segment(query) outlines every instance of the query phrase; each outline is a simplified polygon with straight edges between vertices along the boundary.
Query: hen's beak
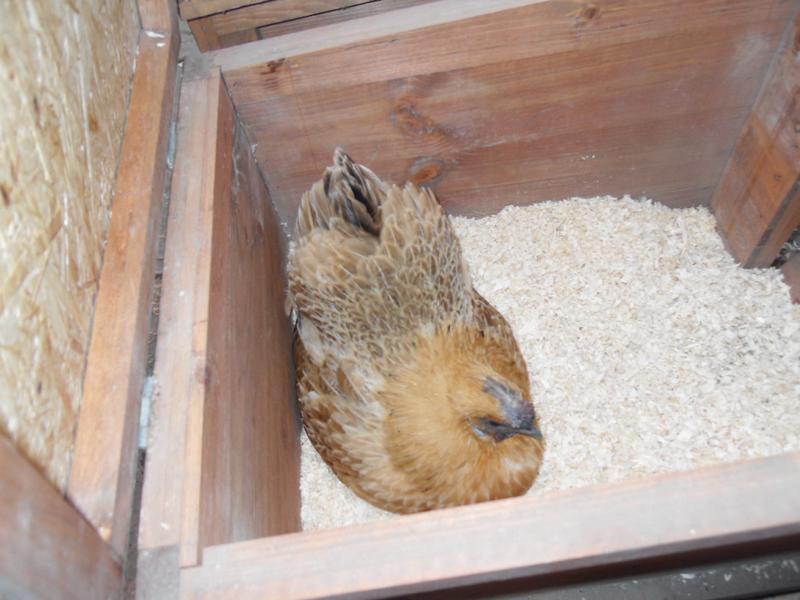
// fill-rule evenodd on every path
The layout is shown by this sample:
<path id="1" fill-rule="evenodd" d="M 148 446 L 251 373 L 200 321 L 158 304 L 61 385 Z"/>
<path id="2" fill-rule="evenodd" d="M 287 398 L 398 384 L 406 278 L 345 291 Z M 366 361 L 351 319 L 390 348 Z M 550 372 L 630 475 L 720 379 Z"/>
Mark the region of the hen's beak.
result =
<path id="1" fill-rule="evenodd" d="M 534 438 L 535 439 L 542 440 L 543 436 L 541 432 L 536 425 L 532 425 L 527 428 L 516 428 L 513 430 L 516 434 L 523 435 Z"/>

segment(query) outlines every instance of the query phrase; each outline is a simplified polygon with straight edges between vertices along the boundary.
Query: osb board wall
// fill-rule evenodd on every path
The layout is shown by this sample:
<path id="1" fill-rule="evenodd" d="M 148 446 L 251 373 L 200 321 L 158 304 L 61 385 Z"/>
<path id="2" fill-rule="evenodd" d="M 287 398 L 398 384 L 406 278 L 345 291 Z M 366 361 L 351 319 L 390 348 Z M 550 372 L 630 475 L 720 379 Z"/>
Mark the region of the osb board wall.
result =
<path id="1" fill-rule="evenodd" d="M 0 25 L 0 275 L 0 428 L 63 490 L 67 480 L 97 286 L 134 61 L 139 24 L 135 0 L 14 0 L 5 4 Z"/>

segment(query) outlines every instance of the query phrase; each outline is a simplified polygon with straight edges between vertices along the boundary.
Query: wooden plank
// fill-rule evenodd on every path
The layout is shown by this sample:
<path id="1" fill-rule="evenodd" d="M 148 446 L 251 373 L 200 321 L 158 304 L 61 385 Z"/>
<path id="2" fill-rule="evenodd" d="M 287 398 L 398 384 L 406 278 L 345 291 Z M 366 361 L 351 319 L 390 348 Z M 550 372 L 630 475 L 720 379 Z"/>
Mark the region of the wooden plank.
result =
<path id="1" fill-rule="evenodd" d="M 110 547 L 105 544 L 87 520 L 19 453 L 5 435 L 0 435 L 0 598 L 46 598 L 105 599 L 115 597 L 122 585 L 122 573 Z"/>
<path id="2" fill-rule="evenodd" d="M 269 0 L 271 1 L 251 5 L 234 10 L 214 15 L 211 18 L 218 33 L 224 35 L 256 27 L 260 27 L 289 20 L 301 18 L 320 13 L 339 10 L 365 3 L 370 0 Z"/>
<path id="3" fill-rule="evenodd" d="M 236 129 L 233 109 L 218 72 L 207 79 L 185 83 L 181 99 L 178 148 L 174 173 L 166 251 L 155 375 L 156 384 L 143 495 L 139 547 L 144 554 L 179 545 L 181 565 L 197 564 L 198 552 L 206 545 L 299 530 L 299 467 L 298 426 L 294 418 L 288 323 L 283 312 L 283 275 L 281 235 L 264 186 L 242 133 Z"/>
<path id="4" fill-rule="evenodd" d="M 213 194 L 206 189 L 212 182 L 200 174 L 212 172 L 213 164 L 207 157 L 216 146 L 216 109 L 208 107 L 209 99 L 206 80 L 184 82 L 181 87 L 175 160 L 172 181 L 163 274 L 153 393 L 147 443 L 147 458 L 143 485 L 138 544 L 140 558 L 137 573 L 137 589 L 149 589 L 154 585 L 170 588 L 168 576 L 176 579 L 179 567 L 183 512 L 198 515 L 202 440 L 202 350 L 205 346 L 205 316 L 194 314 L 196 302 L 201 302 L 207 289 L 208 274 L 198 272 L 209 260 Z M 163 556 L 170 556 L 174 569 L 162 574 Z M 192 350 L 196 344 L 200 347 L 197 354 Z M 198 328 L 192 326 L 197 318 Z"/>
<path id="5" fill-rule="evenodd" d="M 442 1 L 250 44 L 235 55 L 224 50 L 211 57 L 222 69 L 282 219 L 292 224 L 299 195 L 319 176 L 336 145 L 343 145 L 354 157 L 395 182 L 412 180 L 434 186 L 441 201 L 452 213 L 487 215 L 508 204 L 603 194 L 647 195 L 672 206 L 706 204 L 745 120 L 794 5 L 778 0 L 713 0 L 672 2 L 617 0 L 595 2 L 591 11 L 571 2 L 538 1 L 461 20 L 460 3 Z M 409 22 L 419 23 L 430 14 L 434 25 L 404 31 Z M 333 39 L 345 45 L 320 49 Z M 760 44 L 745 44 L 743 40 L 758 38 Z"/>
<path id="6" fill-rule="evenodd" d="M 800 61 L 800 12 L 787 25 L 783 45 L 765 80 L 764 87 L 755 104 L 716 190 L 711 204 L 716 216 L 720 232 L 733 256 L 743 265 L 749 267 L 767 267 L 773 262 L 783 244 L 800 224 L 800 101 Z M 798 2 L 788 3 L 797 9 Z"/>
<path id="7" fill-rule="evenodd" d="M 274 38 L 240 48 L 223 49 L 210 54 L 211 65 L 221 67 L 223 72 L 257 66 L 285 58 L 348 45 L 415 30 L 424 27 L 431 27 L 474 17 L 483 17 L 493 13 L 548 0 L 492 0 L 491 4 L 483 0 L 438 0 L 427 4 L 393 11 L 389 17 L 385 13 Z"/>
<path id="8" fill-rule="evenodd" d="M 794 254 L 781 268 L 783 277 L 790 290 L 790 296 L 793 303 L 800 304 L 800 254 Z"/>
<path id="9" fill-rule="evenodd" d="M 126 548 L 132 508 L 132 494 L 135 480 L 136 436 L 139 418 L 139 404 L 145 370 L 147 340 L 157 231 L 164 187 L 167 145 L 172 112 L 176 64 L 179 41 L 175 31 L 140 33 L 139 51 L 113 204 L 113 211 L 100 281 L 84 385 L 84 389 L 68 491 L 69 497 L 118 553 L 122 554 Z"/>
<path id="10" fill-rule="evenodd" d="M 188 23 L 199 49 L 203 52 L 219 49 L 224 47 L 212 22 L 210 16 L 189 20 Z"/>
<path id="11" fill-rule="evenodd" d="M 554 573 L 579 571 L 702 550 L 704 560 L 713 560 L 715 551 L 770 538 L 800 535 L 800 495 L 787 492 L 800 488 L 800 452 L 768 458 L 608 485 L 437 511 L 341 529 L 282 536 L 207 549 L 200 567 L 182 570 L 181 585 L 183 598 L 263 598 L 382 597 L 525 577 L 534 589 L 537 577 L 551 577 Z"/>
<path id="12" fill-rule="evenodd" d="M 396 10 L 431 2 L 433 0 L 372 0 L 363 4 L 354 5 L 344 10 L 337 10 L 319 13 L 304 17 L 260 27 L 258 31 L 260 38 L 274 37 L 322 26 L 329 25 L 359 18 L 381 14 L 388 11 Z"/>
<path id="13" fill-rule="evenodd" d="M 182 18 L 188 20 L 230 10 L 234 10 L 246 6 L 263 2 L 266 0 L 180 0 L 178 7 Z"/>
<path id="14" fill-rule="evenodd" d="M 144 30 L 157 33 L 170 33 L 174 35 L 178 34 L 177 12 L 176 5 L 173 0 L 137 0 L 137 4 L 140 17 L 141 26 Z"/>
<path id="15" fill-rule="evenodd" d="M 208 331 L 208 343 L 205 370 L 205 403 L 200 528 L 200 547 L 299 530 L 299 424 L 294 415 L 294 380 L 290 357 L 291 341 L 289 324 L 283 309 L 285 299 L 282 236 L 265 186 L 241 128 L 234 129 L 235 111 L 225 88 L 219 84 L 220 128 L 225 143 L 217 147 Z"/>

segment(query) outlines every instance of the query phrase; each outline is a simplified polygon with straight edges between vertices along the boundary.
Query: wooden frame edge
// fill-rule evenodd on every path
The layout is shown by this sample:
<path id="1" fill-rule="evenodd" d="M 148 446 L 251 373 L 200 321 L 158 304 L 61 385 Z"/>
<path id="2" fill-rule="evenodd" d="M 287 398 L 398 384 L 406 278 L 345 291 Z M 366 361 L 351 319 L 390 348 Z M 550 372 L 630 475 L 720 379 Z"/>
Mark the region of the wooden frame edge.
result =
<path id="1" fill-rule="evenodd" d="M 98 599 L 117 597 L 123 582 L 121 566 L 110 547 L 102 540 L 92 526 L 30 462 L 16 450 L 12 442 L 0 434 L 0 596 L 9 598 L 50 597 L 57 593 L 60 597 Z"/>
<path id="2" fill-rule="evenodd" d="M 787 493 L 800 488 L 800 453 L 792 453 L 620 483 L 444 510 L 340 529 L 281 536 L 206 549 L 201 566 L 181 571 L 181 595 L 185 598 L 261 598 L 382 597 L 523 578 L 535 588 L 537 579 L 694 552 L 711 559 L 716 551 L 755 544 L 771 539 L 796 539 L 800 534 L 800 495 Z"/>
<path id="3" fill-rule="evenodd" d="M 502 11 L 531 4 L 537 4 L 547 0 L 495 0 L 488 2 L 481 0 L 440 0 L 426 4 L 405 8 L 294 33 L 256 41 L 239 46 L 213 51 L 207 54 L 212 65 L 221 68 L 223 72 L 247 67 L 276 60 L 336 47 L 402 32 L 420 29 Z"/>
<path id="4" fill-rule="evenodd" d="M 717 220 L 717 228 L 729 251 L 739 263 L 748 268 L 768 268 L 777 256 L 782 245 L 800 224 L 800 146 L 797 141 L 800 124 L 800 106 L 796 100 L 800 83 L 800 7 L 787 25 L 783 42 L 775 57 L 740 135 L 738 142 L 726 164 L 711 200 L 711 207 Z"/>
<path id="5" fill-rule="evenodd" d="M 142 12 L 144 25 L 169 25 L 169 30 L 143 29 L 139 35 L 139 52 L 120 159 L 107 245 L 101 275 L 83 389 L 83 396 L 67 493 L 74 504 L 90 521 L 118 555 L 124 555 L 128 538 L 135 480 L 136 433 L 138 428 L 140 399 L 145 372 L 146 352 L 156 244 L 165 180 L 166 158 L 175 87 L 179 39 L 174 19 L 164 20 L 170 13 L 156 10 L 160 2 L 146 0 L 151 12 Z"/>

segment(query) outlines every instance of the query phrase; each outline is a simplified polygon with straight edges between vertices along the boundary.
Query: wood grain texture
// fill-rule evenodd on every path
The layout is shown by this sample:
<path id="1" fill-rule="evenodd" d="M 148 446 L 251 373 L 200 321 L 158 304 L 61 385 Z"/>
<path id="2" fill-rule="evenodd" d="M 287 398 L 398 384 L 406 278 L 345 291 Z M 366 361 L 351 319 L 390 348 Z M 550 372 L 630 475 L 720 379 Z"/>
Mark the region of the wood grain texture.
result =
<path id="1" fill-rule="evenodd" d="M 181 17 L 187 20 L 205 16 L 216 13 L 235 9 L 254 4 L 262 3 L 269 0 L 179 0 L 178 6 Z"/>
<path id="2" fill-rule="evenodd" d="M 783 277 L 790 290 L 790 296 L 793 303 L 800 304 L 800 254 L 794 254 L 781 268 Z"/>
<path id="3" fill-rule="evenodd" d="M 140 17 L 140 22 L 142 29 L 158 33 L 178 32 L 177 13 L 177 8 L 174 0 L 137 0 L 137 4 Z"/>
<path id="4" fill-rule="evenodd" d="M 283 312 L 283 274 L 281 236 L 264 186 L 250 156 L 248 143 L 236 127 L 233 109 L 218 72 L 208 79 L 185 83 L 181 98 L 178 147 L 168 230 L 155 376 L 156 384 L 144 486 L 139 544 L 143 552 L 179 545 L 181 565 L 197 564 L 199 550 L 210 544 L 299 530 L 299 449 L 293 401 L 288 323 Z"/>
<path id="5" fill-rule="evenodd" d="M 120 555 L 126 548 L 132 508 L 140 398 L 145 371 L 148 328 L 155 261 L 155 247 L 165 180 L 166 155 L 175 84 L 175 73 L 179 40 L 175 31 L 164 31 L 157 37 L 140 33 L 139 53 L 117 179 L 113 208 L 95 312 L 92 336 L 83 388 L 83 398 L 68 489 L 68 496 Z"/>
<path id="6" fill-rule="evenodd" d="M 535 577 L 583 570 L 700 550 L 711 561 L 715 551 L 768 538 L 800 535 L 800 496 L 788 491 L 800 488 L 800 453 L 796 453 L 622 483 L 450 509 L 340 529 L 277 537 L 206 549 L 201 567 L 183 570 L 181 581 L 183 598 L 320 598 L 324 597 L 373 598 L 523 577 L 535 584 Z"/>
<path id="7" fill-rule="evenodd" d="M 706 205 L 746 118 L 794 4 L 778 0 L 676 2 L 605 0 L 593 3 L 541 1 L 460 20 L 452 2 L 445 0 L 377 16 L 247 45 L 235 54 L 222 50 L 212 57 L 222 69 L 282 219 L 292 223 L 299 195 L 321 174 L 335 145 L 343 145 L 354 158 L 396 182 L 410 180 L 431 185 L 450 212 L 484 216 L 508 204 L 602 194 L 647 195 L 672 206 Z M 423 24 L 449 14 L 450 21 L 406 31 L 409 20 Z M 334 39 L 345 45 L 320 50 Z"/>
<path id="8" fill-rule="evenodd" d="M 19 453 L 5 436 L 0 435 L 0 598 L 46 598 L 105 599 L 114 597 L 122 585 L 122 573 L 110 547 L 106 545 L 88 521 Z"/>
<path id="9" fill-rule="evenodd" d="M 224 133 L 224 144 L 217 147 L 208 331 L 200 527 L 200 547 L 299 530 L 299 421 L 295 420 L 290 328 L 283 309 L 285 296 L 282 236 L 266 189 L 241 128 L 236 126 L 234 109 L 224 87 L 220 86 L 220 134 Z"/>
<path id="10" fill-rule="evenodd" d="M 260 38 L 274 37 L 318 27 L 339 23 L 354 19 L 381 14 L 386 12 L 428 3 L 433 0 L 372 0 L 365 3 L 351 6 L 346 9 L 323 12 L 266 26 L 259 27 L 258 31 Z"/>
<path id="11" fill-rule="evenodd" d="M 767 267 L 773 262 L 783 244 L 800 224 L 800 12 L 787 24 L 783 46 L 766 77 L 763 89 L 757 100 L 716 190 L 711 204 L 716 216 L 720 232 L 733 256 L 743 265 L 749 267 Z M 797 9 L 800 3 L 788 3 Z"/>
<path id="12" fill-rule="evenodd" d="M 239 2 L 223 1 L 209 2 L 202 4 L 189 2 L 181 4 L 182 13 L 188 21 L 200 49 L 204 52 L 234 46 L 259 39 L 264 34 L 271 36 L 380 13 L 427 2 L 432 0 L 271 0 L 259 2 Z"/>

